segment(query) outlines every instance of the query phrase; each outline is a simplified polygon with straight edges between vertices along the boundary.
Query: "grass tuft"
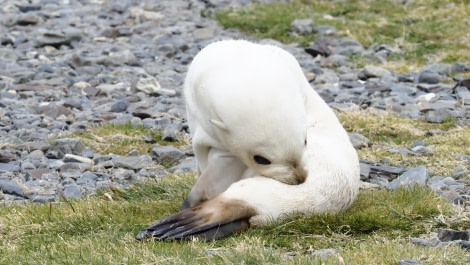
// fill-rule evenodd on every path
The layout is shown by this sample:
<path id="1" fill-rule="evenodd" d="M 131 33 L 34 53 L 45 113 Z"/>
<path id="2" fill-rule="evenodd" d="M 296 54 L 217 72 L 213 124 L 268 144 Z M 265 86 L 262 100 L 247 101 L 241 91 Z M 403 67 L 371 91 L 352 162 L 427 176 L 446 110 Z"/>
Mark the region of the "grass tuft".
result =
<path id="1" fill-rule="evenodd" d="M 234 263 L 277 263 L 311 264 L 322 260 L 332 265 L 345 258 L 354 264 L 395 264 L 389 260 L 394 255 L 409 253 L 418 257 L 425 256 L 431 260 L 445 255 L 448 262 L 460 262 L 466 253 L 455 246 L 443 249 L 421 248 L 410 244 L 405 238 L 427 232 L 433 228 L 450 225 L 436 217 L 453 213 L 452 208 L 441 198 L 424 188 L 402 189 L 394 191 L 378 190 L 363 192 L 349 210 L 341 214 L 295 215 L 264 228 L 252 228 L 243 233 L 219 241 L 209 242 L 194 241 L 164 242 L 149 240 L 139 242 L 134 239 L 135 234 L 152 222 L 178 211 L 183 199 L 196 179 L 194 175 L 177 176 L 173 175 L 158 181 L 151 180 L 147 183 L 136 184 L 130 189 L 110 189 L 88 198 L 70 201 L 74 209 L 63 201 L 50 204 L 30 204 L 21 206 L 1 207 L 0 224 L 0 264 L 144 264 L 196 263 L 207 264 Z M 315 258 L 308 253 L 318 248 L 336 248 L 341 252 L 326 259 Z M 383 249 L 383 254 L 377 256 L 373 249 Z M 405 244 L 406 248 L 396 248 L 396 244 Z"/>
<path id="2" fill-rule="evenodd" d="M 299 36 L 291 34 L 289 28 L 292 21 L 298 18 L 311 18 L 318 25 L 328 25 L 333 26 L 337 29 L 340 36 L 349 37 L 363 44 L 366 49 L 373 44 L 386 44 L 402 51 L 390 57 L 384 66 L 400 73 L 415 71 L 430 62 L 438 62 L 451 63 L 457 61 L 466 62 L 470 61 L 469 45 L 470 41 L 470 34 L 468 33 L 470 6 L 467 1 L 437 0 L 397 1 L 393 0 L 381 1 L 360 1 L 299 0 L 288 3 L 281 3 L 266 5 L 252 5 L 240 10 L 218 11 L 216 17 L 219 23 L 226 28 L 237 28 L 250 35 L 260 38 L 272 38 L 287 43 L 299 43 L 305 46 L 318 36 L 314 34 Z M 365 65 L 370 58 L 355 58 L 356 67 Z"/>
<path id="3" fill-rule="evenodd" d="M 102 154 L 110 154 L 125 155 L 132 151 L 136 150 L 140 154 L 149 154 L 154 146 L 161 145 L 172 145 L 179 146 L 188 145 L 187 141 L 182 136 L 178 141 L 172 142 L 162 140 L 162 133 L 159 131 L 153 130 L 140 125 L 135 126 L 128 122 L 129 123 L 117 124 L 104 124 L 94 127 L 89 130 L 85 131 L 74 132 L 71 136 L 80 138 L 85 144 L 96 152 Z M 61 137 L 71 137 L 69 135 Z M 154 143 L 148 143 L 149 140 Z"/>

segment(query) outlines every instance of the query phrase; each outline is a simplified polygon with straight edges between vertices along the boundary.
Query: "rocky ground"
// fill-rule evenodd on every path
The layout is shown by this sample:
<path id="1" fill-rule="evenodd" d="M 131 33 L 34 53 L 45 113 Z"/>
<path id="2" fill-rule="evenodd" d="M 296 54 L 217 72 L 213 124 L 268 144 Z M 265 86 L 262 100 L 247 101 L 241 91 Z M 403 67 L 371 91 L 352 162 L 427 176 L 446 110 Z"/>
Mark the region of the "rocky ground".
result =
<path id="1" fill-rule="evenodd" d="M 161 131 L 166 140 L 186 132 L 184 105 L 181 98 L 181 88 L 189 62 L 202 47 L 215 40 L 241 38 L 251 39 L 236 30 L 224 30 L 211 18 L 215 8 L 237 7 L 254 1 L 221 1 L 175 0 L 170 1 L 40 0 L 9 0 L 0 2 L 0 55 L 2 59 L 0 66 L 0 203 L 8 205 L 15 203 L 56 201 L 61 193 L 67 198 L 79 198 L 109 185 L 124 186 L 147 177 L 161 176 L 168 172 L 187 172 L 195 169 L 195 161 L 189 152 L 170 146 L 154 147 L 150 156 L 132 152 L 125 156 L 95 153 L 79 139 L 69 138 L 50 141 L 51 137 L 77 131 L 83 131 L 102 123 L 130 123 Z M 306 50 L 298 45 L 284 45 L 272 40 L 257 40 L 258 42 L 279 45 L 296 56 L 312 84 L 332 108 L 343 111 L 356 108 L 390 109 L 406 117 L 420 118 L 437 124 L 450 117 L 458 119 L 461 125 L 470 125 L 470 81 L 463 80 L 459 85 L 449 84 L 451 74 L 470 72 L 470 62 L 459 62 L 452 64 L 430 64 L 417 72 L 400 75 L 372 64 L 360 69 L 353 69 L 349 59 L 351 55 L 360 55 L 379 61 L 386 61 L 391 54 L 401 52 L 386 45 L 379 44 L 366 48 L 354 40 L 337 36 L 336 29 L 327 25 L 314 25 L 311 21 L 299 19 L 293 22 L 291 29 L 296 35 L 315 31 L 321 37 Z M 410 169 L 390 167 L 371 161 L 361 163 L 361 178 L 378 186 L 390 188 L 416 183 L 429 186 L 458 205 L 470 204 L 467 171 L 462 167 L 456 168 L 451 176 L 429 177 L 425 165 Z M 417 143 L 411 149 L 395 151 L 422 154 L 431 151 L 422 143 Z M 350 137 L 358 146 L 364 143 L 363 136 L 354 134 Z M 168 170 L 159 166 L 166 161 L 180 161 Z M 462 154 L 454 154 L 468 163 L 470 157 Z"/>

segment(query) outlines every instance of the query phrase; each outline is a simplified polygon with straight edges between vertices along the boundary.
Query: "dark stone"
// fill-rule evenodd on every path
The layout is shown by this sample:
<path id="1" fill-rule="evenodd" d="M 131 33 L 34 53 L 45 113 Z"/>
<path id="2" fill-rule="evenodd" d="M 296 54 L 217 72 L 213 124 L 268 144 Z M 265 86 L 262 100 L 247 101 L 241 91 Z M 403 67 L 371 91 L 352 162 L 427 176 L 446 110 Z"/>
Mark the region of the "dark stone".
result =
<path id="1" fill-rule="evenodd" d="M 54 140 L 54 141 L 46 154 L 47 159 L 48 158 L 57 159 L 61 159 L 63 158 L 65 154 L 70 154 L 81 155 L 81 154 L 85 148 L 85 146 L 83 142 L 79 139 L 73 138 L 62 138 L 64 139 L 60 139 Z"/>
<path id="2" fill-rule="evenodd" d="M 401 186 L 404 187 L 411 187 L 416 185 L 419 186 L 426 186 L 429 179 L 427 170 L 425 166 L 418 166 L 408 170 L 397 178 L 390 182 L 388 186 L 389 189 L 396 189 Z"/>
<path id="3" fill-rule="evenodd" d="M 82 193 L 79 186 L 75 184 L 71 184 L 66 187 L 65 188 L 63 192 L 64 196 L 67 198 L 77 199 L 82 197 Z"/>
<path id="4" fill-rule="evenodd" d="M 127 100 L 120 100 L 116 102 L 111 106 L 110 112 L 122 112 L 126 111 L 129 105 L 128 104 Z"/>
<path id="5" fill-rule="evenodd" d="M 153 165 L 152 159 L 150 156 L 146 155 L 142 155 L 140 156 L 116 156 L 113 158 L 113 162 L 116 167 L 120 167 L 128 169 L 136 170 L 149 167 Z"/>
<path id="6" fill-rule="evenodd" d="M 20 171 L 20 167 L 17 165 L 12 164 L 8 163 L 0 163 L 0 173 L 3 172 L 18 172 Z"/>
<path id="7" fill-rule="evenodd" d="M 151 154 L 152 158 L 161 164 L 173 164 L 178 162 L 185 157 L 184 152 L 173 146 L 161 146 L 157 147 L 154 147 Z"/>
<path id="8" fill-rule="evenodd" d="M 19 185 L 15 182 L 14 181 L 10 181 L 0 180 L 0 190 L 4 191 L 2 192 L 4 193 L 17 196 L 24 197 L 25 193 L 25 192 L 24 188 Z"/>
<path id="9" fill-rule="evenodd" d="M 61 105 L 58 105 L 54 103 L 49 103 L 51 104 L 44 105 L 37 107 L 36 112 L 38 114 L 43 114 L 54 119 L 62 115 L 64 115 L 66 116 L 71 114 L 71 111 L 67 108 Z"/>
<path id="10" fill-rule="evenodd" d="M 468 231 L 460 231 L 449 229 L 444 229 L 440 228 L 438 232 L 438 237 L 440 241 L 445 242 L 453 241 L 458 240 L 469 240 L 469 235 Z"/>
<path id="11" fill-rule="evenodd" d="M 397 265 L 418 265 L 422 264 L 417 260 L 411 259 L 403 259 L 399 261 L 398 260 Z"/>

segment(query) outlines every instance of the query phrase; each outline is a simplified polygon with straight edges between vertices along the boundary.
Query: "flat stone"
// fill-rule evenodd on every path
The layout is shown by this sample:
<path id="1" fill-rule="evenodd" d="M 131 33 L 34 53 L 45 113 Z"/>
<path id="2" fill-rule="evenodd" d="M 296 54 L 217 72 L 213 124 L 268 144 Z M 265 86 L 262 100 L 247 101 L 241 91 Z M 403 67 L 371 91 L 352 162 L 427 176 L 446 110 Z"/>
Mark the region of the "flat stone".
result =
<path id="1" fill-rule="evenodd" d="M 71 184 L 64 188 L 64 189 L 63 193 L 66 198 L 78 199 L 82 197 L 82 193 L 79 186 L 75 184 Z"/>
<path id="2" fill-rule="evenodd" d="M 20 171 L 20 167 L 17 165 L 6 163 L 0 163 L 0 173 L 3 172 L 16 172 Z"/>
<path id="3" fill-rule="evenodd" d="M 290 29 L 291 33 L 301 35 L 305 35 L 313 33 L 314 29 L 314 23 L 312 19 L 295 19 L 291 22 L 290 27 Z"/>
<path id="4" fill-rule="evenodd" d="M 173 146 L 160 146 L 158 147 L 154 147 L 151 154 L 152 158 L 161 164 L 173 164 L 177 163 L 182 159 L 185 157 L 184 152 Z"/>
<path id="5" fill-rule="evenodd" d="M 89 158 L 81 156 L 68 153 L 63 156 L 63 162 L 66 163 L 75 163 L 73 162 L 80 163 L 84 163 L 90 165 L 90 166 L 93 165 L 93 160 Z"/>
<path id="6" fill-rule="evenodd" d="M 339 250 L 331 248 L 329 248 L 325 249 L 315 250 L 311 252 L 311 255 L 314 256 L 318 257 L 325 258 L 332 255 L 340 253 L 339 252 Z"/>
<path id="7" fill-rule="evenodd" d="M 410 259 L 402 259 L 397 262 L 397 265 L 419 265 L 421 264 L 418 260 Z"/>
<path id="8" fill-rule="evenodd" d="M 371 146 L 371 144 L 370 140 L 366 137 L 358 133 L 349 133 L 349 138 L 351 142 L 355 148 L 362 148 Z"/>
<path id="9" fill-rule="evenodd" d="M 463 179 L 468 177 L 468 175 L 465 168 L 461 166 L 459 166 L 455 168 L 452 173 L 452 177 L 455 179 Z"/>
<path id="10" fill-rule="evenodd" d="M 128 169 L 138 170 L 139 169 L 151 167 L 153 165 L 152 158 L 148 155 L 142 155 L 140 156 L 117 156 L 113 157 L 113 162 L 116 167 L 120 167 Z"/>
<path id="11" fill-rule="evenodd" d="M 77 179 L 76 182 L 77 185 L 92 185 L 94 186 L 98 178 L 98 176 L 91 172 L 89 171 L 87 171 L 83 173 L 80 178 Z"/>
<path id="12" fill-rule="evenodd" d="M 459 231 L 451 229 L 444 229 L 440 228 L 438 232 L 438 237 L 440 241 L 445 242 L 459 240 L 469 240 L 469 232 L 467 231 Z"/>
<path id="13" fill-rule="evenodd" d="M 25 189 L 17 183 L 14 181 L 10 181 L 0 180 L 0 189 L 4 192 L 2 193 L 24 197 L 25 193 Z"/>
<path id="14" fill-rule="evenodd" d="M 391 71 L 388 70 L 384 68 L 379 67 L 372 65 L 367 65 L 362 69 L 363 73 L 367 78 L 382 77 L 386 76 L 390 76 L 392 75 Z"/>
<path id="15" fill-rule="evenodd" d="M 79 139 L 75 138 L 61 138 L 63 139 L 58 139 L 54 140 L 51 146 L 47 152 L 46 157 L 54 159 L 61 159 L 63 158 L 65 154 L 70 154 L 81 155 L 81 154 L 85 148 L 85 146 L 83 142 Z"/>
<path id="16" fill-rule="evenodd" d="M 30 170 L 26 171 L 26 179 L 41 179 L 44 174 L 50 174 L 55 173 L 55 170 L 44 168 L 40 168 L 42 169 L 38 169 Z"/>
<path id="17" fill-rule="evenodd" d="M 429 179 L 427 170 L 425 166 L 418 166 L 416 167 L 408 170 L 397 178 L 390 182 L 387 188 L 390 189 L 396 189 L 399 187 L 411 187 L 416 185 L 418 186 L 422 186 L 422 187 L 426 186 Z"/>

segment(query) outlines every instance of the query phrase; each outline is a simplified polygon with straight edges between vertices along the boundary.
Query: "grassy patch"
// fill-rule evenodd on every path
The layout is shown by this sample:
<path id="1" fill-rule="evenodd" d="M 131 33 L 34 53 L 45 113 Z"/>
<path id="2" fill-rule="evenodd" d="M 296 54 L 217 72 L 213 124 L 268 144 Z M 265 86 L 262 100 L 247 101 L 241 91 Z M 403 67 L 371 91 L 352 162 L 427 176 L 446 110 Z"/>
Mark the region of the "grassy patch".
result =
<path id="1" fill-rule="evenodd" d="M 403 52 L 393 55 L 385 66 L 399 72 L 411 72 L 430 62 L 442 62 L 449 63 L 457 61 L 466 62 L 470 61 L 469 45 L 470 41 L 470 34 L 468 34 L 470 6 L 467 1 L 445 0 L 427 0 L 407 1 L 405 5 L 403 1 L 361 1 L 357 0 L 345 1 L 313 0 L 302 0 L 287 4 L 283 3 L 268 5 L 253 5 L 241 10 L 218 11 L 216 18 L 223 27 L 230 28 L 238 28 L 247 34 L 260 38 L 273 38 L 287 43 L 296 42 L 305 45 L 317 37 L 313 34 L 302 36 L 295 36 L 291 34 L 289 28 L 292 21 L 298 18 L 311 18 L 318 25 L 328 25 L 333 26 L 337 29 L 340 36 L 349 37 L 360 42 L 366 48 L 375 43 L 389 45 Z M 364 58 L 354 60 L 359 67 L 364 64 Z"/>
<path id="2" fill-rule="evenodd" d="M 338 113 L 339 118 L 347 131 L 360 133 L 370 139 L 373 144 L 371 148 L 365 148 L 358 150 L 360 158 L 370 161 L 380 161 L 385 158 L 389 160 L 391 165 L 409 168 L 418 165 L 425 165 L 430 172 L 434 175 L 449 176 L 456 166 L 465 166 L 465 162 L 455 157 L 454 154 L 466 155 L 470 155 L 470 131 L 468 127 L 464 128 L 455 126 L 455 120 L 449 120 L 440 124 L 430 123 L 420 120 L 403 118 L 396 114 L 390 112 L 378 114 L 371 111 L 365 112 L 346 112 Z M 433 156 L 414 156 L 395 154 L 388 152 L 392 149 L 399 150 L 402 148 L 406 148 L 410 149 L 412 144 L 417 141 L 423 141 L 428 147 L 432 148 Z M 433 130 L 441 130 L 443 134 L 428 135 L 427 132 Z"/>
<path id="3" fill-rule="evenodd" d="M 215 242 L 186 241 L 178 242 L 135 241 L 134 235 L 149 223 L 178 211 L 183 198 L 196 178 L 192 175 L 182 176 L 170 176 L 156 183 L 139 184 L 128 190 L 105 191 L 113 200 L 104 200 L 102 196 L 72 201 L 73 208 L 63 202 L 48 204 L 32 204 L 23 206 L 1 207 L 0 222 L 0 264 L 186 264 L 195 262 L 199 264 L 264 264 L 268 263 L 309 264 L 323 262 L 330 264 L 342 264 L 341 260 L 349 264 L 396 264 L 397 259 L 404 257 L 438 261 L 445 256 L 446 261 L 456 264 L 464 260 L 466 253 L 457 247 L 440 248 L 423 248 L 412 244 L 405 238 L 445 224 L 437 221 L 436 216 L 449 214 L 451 209 L 445 202 L 428 190 L 422 189 L 388 191 L 369 191 L 361 194 L 355 204 L 345 213 L 334 215 L 304 215 L 294 216 L 265 228 L 250 229 L 244 233 Z M 322 260 L 309 254 L 312 249 L 327 248 L 337 248 L 341 253 Z"/>
<path id="4" fill-rule="evenodd" d="M 187 241 L 181 242 L 158 242 L 150 240 L 138 242 L 133 238 L 138 231 L 154 221 L 177 212 L 186 195 L 195 181 L 195 175 L 177 176 L 173 175 L 161 180 L 135 185 L 131 188 L 123 190 L 105 190 L 95 196 L 70 202 L 72 207 L 64 201 L 48 204 L 35 204 L 8 207 L 0 206 L 0 264 L 186 264 L 190 263 L 207 264 L 282 264 L 394 264 L 402 258 L 412 258 L 428 264 L 465 264 L 468 253 L 457 247 L 450 246 L 443 248 L 423 247 L 410 243 L 409 237 L 434 231 L 439 227 L 450 227 L 456 229 L 470 229 L 469 212 L 457 212 L 445 201 L 427 189 L 418 188 L 392 191 L 378 190 L 362 192 L 349 210 L 341 214 L 305 215 L 295 215 L 263 228 L 252 228 L 241 234 L 214 242 Z M 385 157 L 394 165 L 409 167 L 420 164 L 438 174 L 447 175 L 458 165 L 466 165 L 450 154 L 455 153 L 470 155 L 468 146 L 470 137 L 468 128 L 458 128 L 452 120 L 442 124 L 429 124 L 423 121 L 406 119 L 390 113 L 381 113 L 359 112 L 337 113 L 346 130 L 361 133 L 372 141 L 372 147 L 358 150 L 360 158 L 372 161 L 378 161 Z M 89 133 L 114 142 L 112 148 L 121 149 L 129 144 L 108 138 L 118 134 L 136 136 L 149 132 L 142 128 L 106 125 Z M 413 141 L 423 140 L 429 145 L 434 145 L 434 157 L 404 157 L 387 153 L 388 148 L 409 147 Z M 335 248 L 340 252 L 327 258 L 313 257 L 311 251 L 323 248 Z M 443 135 L 425 136 L 426 131 L 442 129 Z M 110 149 L 101 149 L 103 153 Z"/>
<path id="5" fill-rule="evenodd" d="M 130 123 L 125 123 L 123 124 L 105 124 L 91 128 L 90 130 L 72 133 L 72 136 L 79 138 L 89 147 L 93 149 L 96 152 L 102 154 L 107 154 L 111 153 L 119 155 L 124 155 L 134 150 L 137 150 L 139 154 L 148 154 L 155 145 L 166 145 L 171 144 L 177 146 L 187 145 L 186 140 L 181 138 L 176 142 L 163 141 L 161 132 L 149 129 L 141 125 L 134 126 Z M 155 142 L 153 144 L 148 142 L 149 141 Z"/>

